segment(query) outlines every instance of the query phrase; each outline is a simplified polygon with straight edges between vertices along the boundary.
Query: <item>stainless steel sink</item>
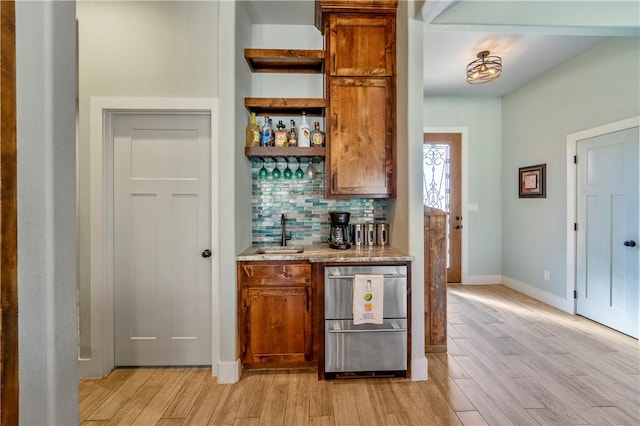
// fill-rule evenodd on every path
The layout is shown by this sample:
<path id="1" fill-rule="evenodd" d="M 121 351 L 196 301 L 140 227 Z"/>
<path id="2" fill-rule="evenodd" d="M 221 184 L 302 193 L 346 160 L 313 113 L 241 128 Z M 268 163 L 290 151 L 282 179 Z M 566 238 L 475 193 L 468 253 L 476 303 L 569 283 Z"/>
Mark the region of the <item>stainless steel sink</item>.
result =
<path id="1" fill-rule="evenodd" d="M 300 253 L 304 252 L 304 248 L 299 246 L 269 246 L 267 247 L 262 247 L 256 250 L 256 254 L 293 254 Z"/>

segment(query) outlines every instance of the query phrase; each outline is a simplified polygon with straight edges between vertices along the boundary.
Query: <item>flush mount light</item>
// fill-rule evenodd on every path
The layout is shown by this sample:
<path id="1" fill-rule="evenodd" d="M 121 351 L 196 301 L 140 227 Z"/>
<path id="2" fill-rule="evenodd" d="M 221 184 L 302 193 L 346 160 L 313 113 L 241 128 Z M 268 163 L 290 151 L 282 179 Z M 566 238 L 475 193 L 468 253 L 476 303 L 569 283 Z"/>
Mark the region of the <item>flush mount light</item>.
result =
<path id="1" fill-rule="evenodd" d="M 482 51 L 477 54 L 477 59 L 467 65 L 466 70 L 467 82 L 471 84 L 481 84 L 489 82 L 499 77 L 502 72 L 502 59 L 497 56 L 490 56 L 490 51 Z"/>

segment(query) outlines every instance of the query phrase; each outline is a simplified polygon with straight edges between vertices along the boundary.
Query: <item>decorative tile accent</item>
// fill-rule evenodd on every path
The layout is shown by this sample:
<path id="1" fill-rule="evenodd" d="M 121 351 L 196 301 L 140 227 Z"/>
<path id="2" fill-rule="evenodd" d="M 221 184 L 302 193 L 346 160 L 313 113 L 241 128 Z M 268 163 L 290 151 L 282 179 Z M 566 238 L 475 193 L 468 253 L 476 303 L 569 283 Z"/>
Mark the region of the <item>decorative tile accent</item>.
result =
<path id="1" fill-rule="evenodd" d="M 293 235 L 288 244 L 303 245 L 326 243 L 329 232 L 329 211 L 347 211 L 351 213 L 350 223 L 380 221 L 387 221 L 387 199 L 324 199 L 324 162 L 313 164 L 318 172 L 313 179 L 306 178 L 298 180 L 294 176 L 290 181 L 283 178 L 273 179 L 270 174 L 275 167 L 274 161 L 265 161 L 264 166 L 269 172 L 269 179 L 259 179 L 258 174 L 263 165 L 262 161 L 252 161 L 252 234 L 253 244 L 279 244 L 281 235 L 280 218 L 284 212 L 286 220 L 286 231 Z M 288 164 L 294 174 L 298 167 L 298 163 L 292 162 Z M 286 167 L 286 162 L 279 162 L 278 167 L 282 173 Z M 301 163 L 301 167 L 304 172 L 309 163 Z"/>

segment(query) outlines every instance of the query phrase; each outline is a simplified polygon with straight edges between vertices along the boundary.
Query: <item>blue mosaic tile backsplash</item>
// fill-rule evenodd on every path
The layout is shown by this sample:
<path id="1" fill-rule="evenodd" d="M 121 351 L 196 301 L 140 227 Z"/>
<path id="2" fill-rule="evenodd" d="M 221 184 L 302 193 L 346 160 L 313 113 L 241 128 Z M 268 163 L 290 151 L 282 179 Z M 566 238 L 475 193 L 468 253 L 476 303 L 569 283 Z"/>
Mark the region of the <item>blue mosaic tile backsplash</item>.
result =
<path id="1" fill-rule="evenodd" d="M 264 179 L 259 178 L 259 173 L 264 164 L 260 161 L 252 161 L 252 234 L 253 244 L 280 244 L 280 224 L 281 214 L 284 213 L 286 218 L 286 230 L 292 234 L 292 238 L 287 244 L 294 245 L 326 244 L 329 232 L 329 211 L 347 211 L 351 213 L 350 223 L 378 221 L 387 221 L 387 199 L 324 199 L 324 162 L 312 164 L 318 172 L 311 180 L 307 175 L 302 179 L 296 179 L 295 173 L 299 166 L 295 161 L 288 164 L 294 175 L 289 181 L 283 177 L 274 179 L 271 174 L 276 164 L 272 161 L 265 161 L 264 166 L 269 172 L 268 178 Z M 286 162 L 278 162 L 278 168 L 282 173 L 287 166 Z M 301 169 L 305 171 L 309 163 L 301 163 Z"/>

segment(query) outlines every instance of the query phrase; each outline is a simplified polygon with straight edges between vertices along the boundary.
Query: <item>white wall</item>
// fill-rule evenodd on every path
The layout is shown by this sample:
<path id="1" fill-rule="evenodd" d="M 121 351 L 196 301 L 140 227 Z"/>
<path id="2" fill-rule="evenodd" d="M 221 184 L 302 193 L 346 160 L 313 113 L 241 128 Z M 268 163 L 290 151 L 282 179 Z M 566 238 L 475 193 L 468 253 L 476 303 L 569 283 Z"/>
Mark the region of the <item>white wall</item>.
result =
<path id="1" fill-rule="evenodd" d="M 77 5 L 79 60 L 79 146 L 78 151 L 79 167 L 78 205 L 80 325 L 80 357 L 91 358 L 90 340 L 91 318 L 90 311 L 90 230 L 89 207 L 90 194 L 89 183 L 89 99 L 93 96 L 146 97 L 218 97 L 218 2 L 144 1 L 79 1 Z"/>
<path id="2" fill-rule="evenodd" d="M 503 145 L 502 133 L 502 98 L 490 97 L 426 97 L 424 101 L 424 127 L 447 127 L 465 129 L 468 135 L 466 155 L 463 151 L 463 180 L 462 184 L 463 200 L 463 282 L 469 284 L 494 284 L 500 282 L 502 271 L 502 251 L 501 236 L 502 232 L 501 153 Z M 468 203 L 478 204 L 478 211 L 468 211 Z"/>
<path id="3" fill-rule="evenodd" d="M 625 38 L 607 39 L 503 98 L 503 137 L 502 165 L 504 178 L 502 188 L 503 207 L 502 252 L 504 280 L 506 284 L 562 308 L 573 304 L 566 298 L 566 254 L 567 174 L 566 136 L 570 133 L 637 115 L 640 111 L 640 37 Z M 517 184 L 518 167 L 547 163 L 547 199 L 519 199 Z M 543 270 L 550 270 L 550 281 L 543 280 Z"/>
<path id="4" fill-rule="evenodd" d="M 71 2 L 16 2 L 18 183 L 18 251 L 19 351 L 20 424 L 29 425 L 67 425 L 78 424 L 76 280 L 75 136 L 76 80 L 75 66 L 76 58 L 75 3 Z"/>
<path id="5" fill-rule="evenodd" d="M 389 200 L 389 221 L 392 229 L 391 238 L 392 245 L 414 256 L 411 274 L 411 376 L 412 380 L 426 380 L 428 376 L 428 366 L 424 351 L 424 259 L 422 189 L 422 164 L 420 159 L 422 150 L 422 101 L 421 97 L 423 76 L 422 52 L 423 46 L 423 23 L 413 18 L 414 8 L 412 2 L 400 2 L 397 10 L 396 107 L 397 126 L 396 131 L 397 140 L 396 163 L 396 198 Z"/>

